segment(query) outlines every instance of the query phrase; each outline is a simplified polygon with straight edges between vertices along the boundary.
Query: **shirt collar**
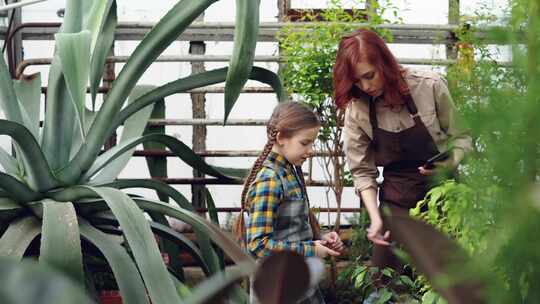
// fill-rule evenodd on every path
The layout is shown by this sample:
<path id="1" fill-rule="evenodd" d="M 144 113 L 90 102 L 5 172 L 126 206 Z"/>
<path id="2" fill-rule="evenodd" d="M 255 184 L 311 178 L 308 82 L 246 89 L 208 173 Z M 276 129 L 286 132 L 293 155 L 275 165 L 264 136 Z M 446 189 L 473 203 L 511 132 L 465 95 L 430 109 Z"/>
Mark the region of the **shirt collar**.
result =
<path id="1" fill-rule="evenodd" d="M 287 168 L 292 166 L 288 160 L 282 155 L 276 152 L 272 151 L 270 151 L 266 159 L 266 161 L 276 165 L 279 167 Z"/>

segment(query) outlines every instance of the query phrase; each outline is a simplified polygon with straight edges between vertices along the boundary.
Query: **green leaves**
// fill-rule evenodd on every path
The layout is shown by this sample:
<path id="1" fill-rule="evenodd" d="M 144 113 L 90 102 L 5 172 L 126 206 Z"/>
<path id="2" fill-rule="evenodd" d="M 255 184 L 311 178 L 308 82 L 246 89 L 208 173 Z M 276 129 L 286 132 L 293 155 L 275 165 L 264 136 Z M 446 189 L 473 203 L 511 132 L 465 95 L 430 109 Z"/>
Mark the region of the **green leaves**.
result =
<path id="1" fill-rule="evenodd" d="M 84 124 L 84 114 L 86 89 L 88 81 L 88 73 L 90 69 L 91 43 L 92 37 L 90 31 L 83 31 L 81 32 L 72 34 L 60 33 L 55 35 L 57 51 L 61 63 L 65 81 L 78 118 L 79 128 L 82 134 L 82 138 L 85 139 Z"/>
<path id="2" fill-rule="evenodd" d="M 221 272 L 214 275 L 197 286 L 193 293 L 187 297 L 183 303 L 190 304 L 215 303 L 225 298 L 235 290 L 232 286 L 251 274 L 253 270 L 251 264 L 247 263 L 241 263 L 224 273 Z"/>
<path id="3" fill-rule="evenodd" d="M 5 304 L 26 304 L 30 303 L 51 304 L 90 304 L 94 303 L 85 294 L 83 289 L 64 276 L 50 268 L 42 265 L 28 261 L 21 263 L 15 262 L 11 259 L 2 258 L 0 261 L 0 273 L 3 273 L 0 277 L 0 297 Z"/>
<path id="4" fill-rule="evenodd" d="M 86 22 L 86 26 L 92 33 L 92 56 L 90 70 L 90 89 L 93 108 L 94 106 L 97 92 L 104 69 L 106 58 L 110 52 L 113 44 L 115 31 L 117 23 L 116 2 L 115 0 L 102 0 L 100 1 L 94 1 L 94 5 L 93 8 L 96 13 L 94 18 Z"/>
<path id="5" fill-rule="evenodd" d="M 192 89 L 205 86 L 223 82 L 226 78 L 228 68 L 221 68 L 193 75 L 168 83 L 153 90 L 142 96 L 131 104 L 125 107 L 116 118 L 109 132 L 113 130 L 124 122 L 131 115 L 147 105 L 170 95 L 183 92 Z M 286 98 L 286 93 L 278 76 L 273 72 L 263 68 L 257 67 L 253 67 L 249 78 L 255 80 L 268 84 L 273 88 L 277 95 L 279 101 L 284 101 Z"/>
<path id="6" fill-rule="evenodd" d="M 144 131 L 153 108 L 153 103 L 152 105 L 147 106 L 139 111 L 125 122 L 122 134 L 118 144 L 119 146 L 127 142 L 140 136 Z M 91 181 L 95 184 L 112 182 L 125 167 L 129 161 L 136 146 L 133 146 L 132 148 L 122 153 L 122 155 L 113 160 L 99 172 L 99 174 Z M 152 86 L 136 86 L 128 100 L 129 103 L 136 99 L 153 88 Z M 91 169 L 89 174 L 94 173 Z"/>
<path id="7" fill-rule="evenodd" d="M 129 94 L 141 76 L 151 63 L 164 51 L 166 47 L 176 39 L 178 35 L 182 33 L 214 0 L 182 0 L 175 5 L 152 29 L 139 44 L 120 73 L 107 97 L 107 101 L 102 107 L 90 129 L 86 145 L 83 145 L 75 157 L 70 163 L 65 172 L 66 176 L 66 180 L 72 180 L 79 170 L 85 172 L 91 165 L 110 132 L 110 127 Z"/>
<path id="8" fill-rule="evenodd" d="M 162 260 L 156 243 L 148 223 L 142 212 L 127 195 L 117 190 L 109 188 L 87 188 L 96 193 L 104 199 L 119 222 L 123 232 L 128 242 L 142 277 L 148 290 L 150 298 L 154 304 L 169 303 L 174 302 L 179 303 L 180 299 L 171 280 L 170 279 L 166 268 Z"/>
<path id="9" fill-rule="evenodd" d="M 102 168 L 115 159 L 127 151 L 141 143 L 151 141 L 161 143 L 165 145 L 186 163 L 194 168 L 196 168 L 202 172 L 219 178 L 230 179 L 221 172 L 209 165 L 186 145 L 174 137 L 158 134 L 153 134 L 131 139 L 110 149 L 99 157 L 94 164 L 83 177 L 83 179 L 89 179 Z"/>
<path id="10" fill-rule="evenodd" d="M 39 73 L 22 78 L 19 80 L 15 80 L 13 84 L 20 106 L 24 124 L 27 129 L 32 133 L 36 140 L 39 140 L 39 132 L 41 93 L 41 77 Z"/>
<path id="11" fill-rule="evenodd" d="M 149 303 L 145 290 L 145 287 L 136 267 L 131 258 L 123 247 L 118 243 L 105 234 L 95 228 L 83 219 L 79 224 L 81 236 L 96 246 L 102 253 L 109 264 L 113 272 L 121 294 L 123 303 L 130 304 L 137 303 L 145 304 Z"/>
<path id="12" fill-rule="evenodd" d="M 20 108 L 17 99 L 15 91 L 13 87 L 13 82 L 10 74 L 4 59 L 3 56 L 0 60 L 0 106 L 6 118 L 9 120 L 23 124 L 23 120 Z"/>
<path id="13" fill-rule="evenodd" d="M 29 216 L 27 217 L 23 217 L 11 223 L 6 232 L 5 231 L 0 240 L 0 257 L 13 257 L 18 259 L 22 258 L 24 253 L 30 244 L 37 236 L 41 231 L 39 222 L 34 216 Z M 0 277 L 5 277 L 5 273 L 4 275 Z"/>
<path id="14" fill-rule="evenodd" d="M 46 199 L 42 201 L 43 213 L 43 219 L 41 243 L 39 262 L 48 264 L 48 265 L 62 272 L 78 283 L 84 285 L 84 276 L 82 262 L 82 256 L 77 216 L 74 208 L 71 203 L 61 203 Z"/>
<path id="15" fill-rule="evenodd" d="M 26 171 L 28 175 L 27 177 L 31 187 L 40 191 L 46 191 L 58 185 L 58 183 L 53 175 L 43 154 L 36 140 L 30 132 L 20 124 L 10 121 L 4 120 L 0 120 L 0 135 L 8 135 L 12 137 L 20 150 L 19 155 L 24 162 Z"/>
<path id="16" fill-rule="evenodd" d="M 248 79 L 253 65 L 259 27 L 259 10 L 260 0 L 236 0 L 236 17 L 234 39 L 233 53 L 229 65 L 229 69 L 227 75 L 224 95 L 225 99 L 224 124 L 226 124 L 227 119 L 236 101 L 240 94 L 241 90 Z"/>
<path id="17" fill-rule="evenodd" d="M 48 85 L 45 115 L 41 145 L 44 153 L 52 169 L 56 170 L 63 167 L 69 161 L 72 145 L 74 141 L 74 134 L 79 133 L 82 141 L 82 132 L 76 130 L 78 124 L 74 104 L 66 86 L 59 56 L 55 55 L 51 64 L 49 71 Z"/>

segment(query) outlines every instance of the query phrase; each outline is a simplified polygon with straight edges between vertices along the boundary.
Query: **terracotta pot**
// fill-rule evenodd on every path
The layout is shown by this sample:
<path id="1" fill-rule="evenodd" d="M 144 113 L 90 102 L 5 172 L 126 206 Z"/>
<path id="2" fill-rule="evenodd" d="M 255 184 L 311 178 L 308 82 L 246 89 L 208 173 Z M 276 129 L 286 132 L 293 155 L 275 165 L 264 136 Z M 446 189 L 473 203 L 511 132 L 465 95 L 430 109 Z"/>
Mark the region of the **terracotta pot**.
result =
<path id="1" fill-rule="evenodd" d="M 99 298 L 101 304 L 122 304 L 122 299 L 120 294 L 119 291 L 115 290 L 110 290 L 108 291 L 101 291 Z"/>

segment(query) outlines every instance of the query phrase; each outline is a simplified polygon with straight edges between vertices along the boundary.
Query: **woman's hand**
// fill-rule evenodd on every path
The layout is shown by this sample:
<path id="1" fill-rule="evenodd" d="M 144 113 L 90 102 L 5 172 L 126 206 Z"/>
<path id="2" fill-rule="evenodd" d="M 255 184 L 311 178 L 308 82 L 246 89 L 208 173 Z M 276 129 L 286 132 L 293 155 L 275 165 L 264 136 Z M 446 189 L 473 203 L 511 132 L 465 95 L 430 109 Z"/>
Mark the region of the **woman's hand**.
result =
<path id="1" fill-rule="evenodd" d="M 383 231 L 383 225 L 382 220 L 380 217 L 371 220 L 371 224 L 367 231 L 368 232 L 367 237 L 370 240 L 375 244 L 379 245 L 388 246 L 391 244 L 388 242 L 390 238 L 390 231 Z"/>
<path id="2" fill-rule="evenodd" d="M 434 167 L 430 169 L 423 167 L 425 166 L 418 167 L 419 172 L 423 175 L 429 176 L 437 173 L 442 170 L 446 170 L 453 171 L 457 168 L 464 156 L 464 151 L 458 148 L 454 148 L 450 153 L 450 157 L 445 160 L 433 163 Z"/>
<path id="3" fill-rule="evenodd" d="M 337 251 L 341 253 L 344 249 L 344 245 L 340 238 L 340 236 L 334 231 L 327 233 L 322 236 L 321 239 L 323 242 L 323 244 L 333 250 Z"/>
<path id="4" fill-rule="evenodd" d="M 315 256 L 316 256 L 322 259 L 326 258 L 328 256 L 339 256 L 340 254 L 339 252 L 331 249 L 325 246 L 324 243 L 325 241 L 320 240 L 316 240 L 315 242 L 314 240 L 314 248 Z"/>

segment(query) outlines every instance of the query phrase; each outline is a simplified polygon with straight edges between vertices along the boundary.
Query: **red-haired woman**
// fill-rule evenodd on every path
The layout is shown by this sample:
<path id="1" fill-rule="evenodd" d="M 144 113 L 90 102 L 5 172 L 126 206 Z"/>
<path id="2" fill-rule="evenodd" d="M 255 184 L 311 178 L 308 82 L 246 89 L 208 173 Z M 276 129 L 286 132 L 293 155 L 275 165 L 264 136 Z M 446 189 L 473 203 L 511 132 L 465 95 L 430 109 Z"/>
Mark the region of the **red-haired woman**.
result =
<path id="1" fill-rule="evenodd" d="M 472 138 L 459 130 L 456 124 L 456 111 L 445 80 L 436 73 L 428 71 L 418 71 L 404 68 L 399 65 L 383 40 L 375 32 L 365 29 L 360 29 L 345 37 L 340 42 L 333 73 L 335 103 L 341 108 L 346 108 L 344 132 L 345 150 L 348 165 L 352 173 L 356 193 L 360 196 L 369 214 L 371 220 L 368 237 L 374 244 L 373 264 L 382 267 L 399 265 L 389 248 L 390 231 L 387 230 L 389 217 L 381 216 L 380 207 L 387 207 L 393 215 L 408 215 L 408 210 L 424 197 L 429 188 L 429 176 L 444 168 L 455 169 L 465 154 L 472 146 Z M 435 167 L 429 170 L 424 164 L 428 159 L 452 147 L 450 155 L 446 160 L 435 163 Z M 378 174 L 377 166 L 382 167 L 384 180 L 380 188 L 376 181 Z M 380 205 L 378 209 L 377 196 L 378 189 Z"/>

